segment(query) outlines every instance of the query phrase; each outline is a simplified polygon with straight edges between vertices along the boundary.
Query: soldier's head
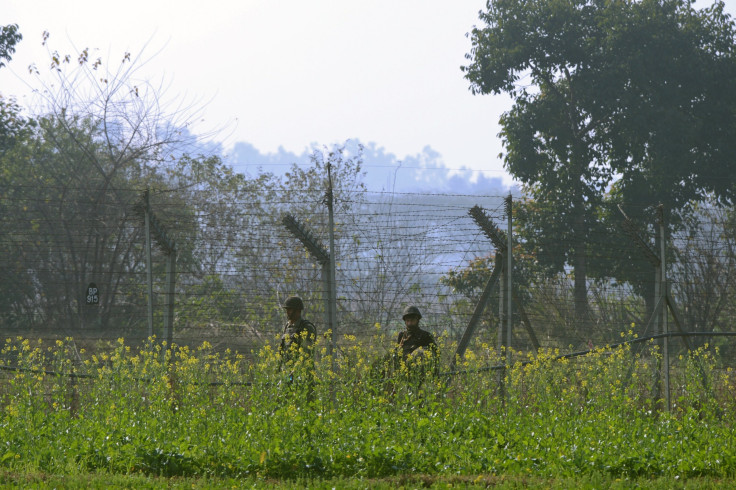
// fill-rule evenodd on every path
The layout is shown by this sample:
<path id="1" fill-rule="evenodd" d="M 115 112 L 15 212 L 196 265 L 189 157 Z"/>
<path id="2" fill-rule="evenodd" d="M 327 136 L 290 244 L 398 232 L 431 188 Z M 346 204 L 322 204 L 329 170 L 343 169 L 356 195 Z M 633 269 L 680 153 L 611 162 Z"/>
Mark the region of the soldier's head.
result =
<path id="1" fill-rule="evenodd" d="M 414 330 L 419 328 L 419 321 L 422 317 L 422 316 L 419 310 L 416 306 L 408 306 L 404 309 L 402 317 L 405 323 L 406 327 L 410 330 Z"/>
<path id="2" fill-rule="evenodd" d="M 304 306 L 303 302 L 301 298 L 297 296 L 291 296 L 286 299 L 282 305 L 285 310 L 287 317 L 290 322 L 294 322 L 300 319 Z"/>

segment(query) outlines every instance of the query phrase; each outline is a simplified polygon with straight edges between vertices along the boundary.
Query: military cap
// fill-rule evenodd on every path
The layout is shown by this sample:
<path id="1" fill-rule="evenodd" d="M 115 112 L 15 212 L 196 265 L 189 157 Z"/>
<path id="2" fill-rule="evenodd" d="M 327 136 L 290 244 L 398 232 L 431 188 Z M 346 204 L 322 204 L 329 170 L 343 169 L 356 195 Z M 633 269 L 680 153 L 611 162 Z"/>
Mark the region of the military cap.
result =
<path id="1" fill-rule="evenodd" d="M 294 308 L 299 310 L 303 310 L 304 306 L 303 302 L 301 298 L 297 296 L 290 296 L 285 300 L 283 304 L 283 308 Z"/>
<path id="2" fill-rule="evenodd" d="M 422 317 L 421 313 L 417 307 L 412 305 L 413 306 L 408 306 L 403 310 L 403 314 L 402 318 L 404 319 L 408 316 L 415 316 L 421 319 Z"/>

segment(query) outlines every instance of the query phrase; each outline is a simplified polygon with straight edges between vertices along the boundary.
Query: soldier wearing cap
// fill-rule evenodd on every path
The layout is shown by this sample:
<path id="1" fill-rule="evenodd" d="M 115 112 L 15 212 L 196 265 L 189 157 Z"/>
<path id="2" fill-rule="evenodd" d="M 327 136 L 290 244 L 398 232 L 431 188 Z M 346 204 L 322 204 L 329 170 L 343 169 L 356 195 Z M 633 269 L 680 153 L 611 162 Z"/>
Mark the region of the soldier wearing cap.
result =
<path id="1" fill-rule="evenodd" d="M 403 311 L 403 318 L 406 328 L 398 334 L 395 348 L 373 364 L 371 374 L 376 379 L 387 379 L 402 371 L 402 365 L 405 369 L 404 374 L 408 375 L 410 380 L 417 383 L 417 387 L 421 385 L 427 372 L 439 374 L 438 348 L 432 334 L 419 328 L 419 320 L 423 317 L 416 306 L 407 306 Z"/>
<path id="2" fill-rule="evenodd" d="M 407 306 L 403 312 L 403 318 L 406 328 L 405 330 L 400 332 L 397 339 L 397 347 L 402 357 L 405 362 L 412 358 L 416 358 L 421 354 L 429 353 L 433 358 L 437 355 L 437 346 L 432 334 L 424 330 L 419 327 L 419 322 L 422 316 L 419 310 L 416 306 Z"/>
<path id="3" fill-rule="evenodd" d="M 290 296 L 283 304 L 288 321 L 285 326 L 281 338 L 279 349 L 282 363 L 297 359 L 300 353 L 311 357 L 313 345 L 316 339 L 316 327 L 309 321 L 301 317 L 304 306 L 302 299 L 297 296 Z"/>

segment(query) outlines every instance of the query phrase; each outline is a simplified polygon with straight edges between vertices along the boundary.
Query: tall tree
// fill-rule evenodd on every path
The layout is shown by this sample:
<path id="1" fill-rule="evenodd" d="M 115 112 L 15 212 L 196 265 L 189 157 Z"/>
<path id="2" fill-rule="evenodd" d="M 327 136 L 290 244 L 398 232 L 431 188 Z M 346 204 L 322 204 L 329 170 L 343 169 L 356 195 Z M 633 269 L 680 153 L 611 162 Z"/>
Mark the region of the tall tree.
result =
<path id="1" fill-rule="evenodd" d="M 522 183 L 535 201 L 528 230 L 549 253 L 538 255 L 539 260 L 557 271 L 570 264 L 574 271 L 576 307 L 580 318 L 587 312 L 586 283 L 592 267 L 596 274 L 605 275 L 608 271 L 590 262 L 597 236 L 605 231 L 599 224 L 607 191 L 614 185 L 616 199 L 626 205 L 637 205 L 640 220 L 648 210 L 661 203 L 669 210 L 676 210 L 711 190 L 724 200 L 733 198 L 736 161 L 733 133 L 736 128 L 736 93 L 728 87 L 736 77 L 734 25 L 720 1 L 703 10 L 695 10 L 690 1 L 676 0 L 608 1 L 599 0 L 493 0 L 479 16 L 486 26 L 472 29 L 470 63 L 462 68 L 474 94 L 507 93 L 515 99 L 514 107 L 501 117 L 505 167 Z M 668 215 L 667 223 L 674 224 L 676 215 Z"/>
<path id="2" fill-rule="evenodd" d="M 149 83 L 134 77 L 141 60 L 125 52 L 118 65 L 91 58 L 89 50 L 85 49 L 73 56 L 49 51 L 52 82 L 38 71 L 37 126 L 26 131 L 20 145 L 16 144 L 0 158 L 0 182 L 5 200 L 0 204 L 12 207 L 7 213 L 3 229 L 11 239 L 0 241 L 2 266 L 13 272 L 19 288 L 8 311 L 15 311 L 10 321 L 15 324 L 71 327 L 81 325 L 107 326 L 113 323 L 118 327 L 144 320 L 144 315 L 130 314 L 137 304 L 143 304 L 141 283 L 136 283 L 136 273 L 143 271 L 142 238 L 134 205 L 145 186 L 168 187 L 176 170 L 172 164 L 183 145 L 192 141 L 181 129 L 187 120 L 176 119 L 194 115 L 184 106 L 173 113 L 168 113 L 162 93 Z M 84 305 L 84 289 L 88 282 L 96 282 L 101 291 L 99 309 L 91 310 Z"/>
<path id="3" fill-rule="evenodd" d="M 181 319 L 179 327 L 190 327 L 195 330 L 206 324 L 222 329 L 233 329 L 255 324 L 279 309 L 265 307 L 264 295 L 269 293 L 261 287 L 269 277 L 269 260 L 273 259 L 271 231 L 263 222 L 268 214 L 266 203 L 273 200 L 274 177 L 270 174 L 260 174 L 252 178 L 235 172 L 215 156 L 195 158 L 185 155 L 177 160 L 170 190 L 159 193 L 158 199 L 171 194 L 178 196 L 178 202 L 172 201 L 171 196 L 159 206 L 162 216 L 170 225 L 185 259 L 177 267 L 180 274 L 180 289 L 184 294 L 177 310 Z"/>
<path id="4" fill-rule="evenodd" d="M 11 204 L 15 190 L 11 185 L 11 176 L 3 162 L 17 147 L 21 147 L 33 131 L 34 121 L 23 116 L 21 108 L 13 98 L 7 98 L 0 92 L 0 262 L 0 319 L 8 320 L 20 312 L 12 307 L 18 305 L 24 298 L 23 289 L 29 287 L 18 259 L 26 252 L 19 245 L 18 237 L 12 232 L 18 222 L 18 216 L 14 214 Z M 6 62 L 10 61 L 16 45 L 22 38 L 17 25 L 0 26 L 0 68 L 4 67 Z"/>
<path id="5" fill-rule="evenodd" d="M 99 135 L 96 126 L 85 121 L 59 123 L 54 118 L 41 118 L 37 132 L 22 145 L 18 145 L 1 159 L 3 187 L 7 189 L 9 216 L 5 223 L 12 240 L 2 244 L 3 252 L 10 251 L 8 267 L 15 272 L 13 276 L 17 289 L 24 296 L 15 298 L 12 310 L 18 311 L 11 320 L 27 327 L 37 326 L 56 327 L 84 326 L 87 320 L 104 324 L 109 320 L 123 277 L 121 273 L 135 268 L 141 257 L 134 256 L 137 231 L 126 218 L 136 193 L 123 171 L 107 179 L 96 167 L 85 152 L 98 146 L 91 142 Z M 85 310 L 84 289 L 89 282 L 96 282 L 103 292 L 96 316 L 84 317 L 92 310 Z M 99 159 L 94 162 L 105 170 L 109 168 L 109 161 Z M 69 133 L 73 126 L 76 132 Z"/>
<path id="6" fill-rule="evenodd" d="M 5 63 L 1 60 L 10 61 L 11 58 L 15 51 L 15 46 L 22 38 L 22 36 L 18 29 L 18 24 L 9 24 L 11 25 L 0 26 L 0 68 L 5 66 Z"/>
<path id="7" fill-rule="evenodd" d="M 4 154 L 14 143 L 16 139 L 22 135 L 32 122 L 23 117 L 21 113 L 21 109 L 13 98 L 7 98 L 0 92 L 0 155 Z M 0 26 L 0 68 L 4 67 L 6 62 L 10 61 L 15 51 L 15 46 L 22 38 L 17 25 L 13 24 L 12 25 Z"/>

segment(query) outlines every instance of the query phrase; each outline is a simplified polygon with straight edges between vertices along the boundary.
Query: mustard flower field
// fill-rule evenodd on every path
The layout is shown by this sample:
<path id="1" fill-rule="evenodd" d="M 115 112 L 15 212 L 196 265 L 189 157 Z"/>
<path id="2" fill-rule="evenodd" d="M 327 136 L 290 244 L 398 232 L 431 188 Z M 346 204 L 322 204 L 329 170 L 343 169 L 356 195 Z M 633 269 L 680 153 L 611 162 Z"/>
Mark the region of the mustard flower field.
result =
<path id="1" fill-rule="evenodd" d="M 502 359 L 486 345 L 475 346 L 451 374 L 419 364 L 410 366 L 383 361 L 384 352 L 346 336 L 333 357 L 325 345 L 317 343 L 315 360 L 302 359 L 286 369 L 272 347 L 266 347 L 248 357 L 230 352 L 215 353 L 206 342 L 197 348 L 170 346 L 151 339 L 143 345 L 131 346 L 121 339 L 104 352 L 77 351 L 71 339 L 49 344 L 22 338 L 6 339 L 0 359 L 0 469 L 58 474 L 103 471 L 111 474 L 226 478 L 325 479 L 339 477 L 374 478 L 395 475 L 533 475 L 539 477 L 569 477 L 600 473 L 617 477 L 732 477 L 736 472 L 736 377 L 732 370 L 720 367 L 717 348 L 678 357 L 671 371 L 671 408 L 667 409 L 658 375 L 661 359 L 654 345 L 634 354 L 628 346 L 598 349 L 588 355 L 566 360 L 553 351 L 527 357 L 515 352 L 513 366 L 500 370 Z M 439 340 L 445 353 L 453 350 Z"/>

